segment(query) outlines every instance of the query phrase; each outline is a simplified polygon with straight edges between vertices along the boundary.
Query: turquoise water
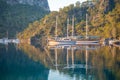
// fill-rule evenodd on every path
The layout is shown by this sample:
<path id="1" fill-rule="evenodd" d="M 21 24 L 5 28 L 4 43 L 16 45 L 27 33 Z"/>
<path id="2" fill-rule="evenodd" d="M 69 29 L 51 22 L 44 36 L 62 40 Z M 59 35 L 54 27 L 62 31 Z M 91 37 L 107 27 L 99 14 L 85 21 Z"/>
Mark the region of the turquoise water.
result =
<path id="1" fill-rule="evenodd" d="M 120 49 L 115 47 L 105 46 L 64 46 L 55 48 L 43 48 L 38 46 L 19 44 L 18 45 L 14 44 L 2 45 L 1 43 L 0 48 L 0 80 L 120 80 Z"/>

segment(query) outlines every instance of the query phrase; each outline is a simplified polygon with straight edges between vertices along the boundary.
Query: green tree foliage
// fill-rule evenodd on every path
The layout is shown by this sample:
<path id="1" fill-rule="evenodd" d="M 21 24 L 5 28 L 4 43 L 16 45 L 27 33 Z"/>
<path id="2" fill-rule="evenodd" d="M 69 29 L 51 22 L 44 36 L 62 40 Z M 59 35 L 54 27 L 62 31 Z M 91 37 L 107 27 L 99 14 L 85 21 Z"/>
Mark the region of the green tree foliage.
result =
<path id="1" fill-rule="evenodd" d="M 92 27 L 95 27 L 97 31 L 96 32 L 95 34 L 97 35 L 101 35 L 100 36 L 108 38 L 109 37 L 118 38 L 120 37 L 119 35 L 119 31 L 117 30 L 120 30 L 119 27 L 119 21 L 120 9 L 119 11 L 120 6 L 118 5 L 120 5 L 119 1 L 114 1 L 116 0 L 111 1 L 113 2 L 113 4 L 112 6 L 110 1 L 112 0 L 109 0 L 107 4 L 107 0 L 105 3 L 99 2 L 99 4 L 96 4 L 96 6 L 92 8 L 89 8 L 88 12 L 90 13 L 91 22 L 90 22 L 92 25 Z M 104 6 L 100 4 L 104 4 L 106 6 Z M 94 28 L 92 31 L 91 29 L 92 33 L 91 31 L 92 34 L 93 30 L 95 31 Z"/>
<path id="2" fill-rule="evenodd" d="M 30 38 L 35 36 L 39 38 L 43 36 L 48 36 L 48 37 L 52 35 L 53 36 L 55 36 L 55 32 L 56 20 L 56 16 L 58 16 L 58 21 L 57 19 L 58 27 L 58 36 L 66 36 L 67 24 L 67 18 L 71 19 L 70 20 L 70 27 L 71 27 L 72 23 L 72 16 L 76 17 L 75 18 L 75 24 L 78 24 L 80 21 L 85 20 L 85 15 L 87 11 L 86 12 L 87 7 L 81 7 L 75 6 L 72 4 L 68 6 L 63 8 L 62 10 L 61 8 L 59 12 L 54 11 L 47 15 L 42 19 L 39 21 L 38 20 L 39 24 L 36 28 L 33 26 L 34 22 L 30 24 L 32 25 L 32 27 L 30 26 L 22 32 L 18 34 L 18 37 L 22 39 L 23 38 Z M 71 28 L 69 30 L 70 32 L 72 28 Z"/>
<path id="3" fill-rule="evenodd" d="M 36 21 L 30 24 L 32 25 L 30 26 L 18 35 L 19 38 L 30 38 L 35 36 L 39 38 L 41 38 L 43 36 L 48 36 L 46 37 L 55 36 L 56 16 L 58 16 L 58 21 L 57 19 L 58 25 L 58 36 L 66 36 L 67 20 L 68 17 L 70 20 L 69 31 L 71 31 L 72 19 L 73 14 L 75 18 L 75 35 L 85 35 L 85 29 L 86 23 L 85 25 L 86 17 L 86 13 L 88 13 L 88 22 L 89 34 L 92 35 L 96 35 L 107 38 L 111 37 L 116 38 L 120 38 L 120 2 L 116 0 L 114 0 L 114 6 L 111 6 L 111 3 L 108 1 L 107 0 L 104 4 L 102 1 L 96 2 L 97 3 L 93 6 L 90 6 L 86 5 L 78 7 L 79 6 L 75 6 L 72 4 L 66 7 L 60 9 L 59 12 L 52 12 L 44 17 L 42 20 L 38 21 L 36 26 L 33 24 L 36 24 Z M 71 34 L 72 33 L 68 34 L 71 35 Z M 105 5 L 106 4 L 108 5 Z"/>
<path id="4" fill-rule="evenodd" d="M 5 37 L 7 30 L 9 34 L 9 37 L 15 37 L 17 31 L 18 32 L 23 31 L 28 25 L 30 23 L 36 20 L 38 20 L 42 18 L 47 14 L 50 12 L 48 11 L 47 11 L 42 8 L 38 6 L 32 6 L 25 4 L 27 5 L 19 4 L 13 5 L 7 4 L 5 0 L 0 0 L 0 38 L 1 38 Z"/>
<path id="5" fill-rule="evenodd" d="M 80 2 L 78 0 L 76 3 L 76 7 L 80 7 Z"/>

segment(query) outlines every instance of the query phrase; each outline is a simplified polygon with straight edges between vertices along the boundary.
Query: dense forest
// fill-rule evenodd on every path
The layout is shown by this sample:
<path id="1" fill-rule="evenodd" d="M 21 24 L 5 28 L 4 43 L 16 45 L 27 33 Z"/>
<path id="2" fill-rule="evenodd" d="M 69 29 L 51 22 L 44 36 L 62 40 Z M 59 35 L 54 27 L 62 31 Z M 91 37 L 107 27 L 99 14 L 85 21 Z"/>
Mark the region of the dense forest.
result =
<path id="1" fill-rule="evenodd" d="M 85 34 L 85 30 L 86 12 L 88 15 L 88 21 L 89 31 L 89 35 L 95 35 L 106 38 L 112 37 L 115 38 L 120 38 L 120 1 L 118 0 L 99 0 L 101 1 L 94 2 L 94 5 L 93 2 L 84 2 L 84 5 L 79 2 L 76 2 L 76 5 L 72 4 L 63 8 L 60 9 L 59 12 L 55 11 L 53 11 L 40 20 L 37 20 L 32 23 L 29 23 L 28 29 L 27 27 L 23 32 L 22 32 L 18 34 L 18 37 L 21 39 L 29 39 L 33 37 L 36 38 L 40 38 L 44 36 L 50 37 L 55 35 L 55 28 L 56 16 L 58 16 L 58 21 L 57 19 L 58 25 L 58 36 L 65 36 L 66 34 L 67 22 L 67 18 L 71 19 L 70 20 L 69 29 L 69 35 L 71 35 L 72 15 L 75 19 L 75 35 L 83 35 Z"/>
<path id="2" fill-rule="evenodd" d="M 10 38 L 14 38 L 16 35 L 18 33 L 22 31 L 27 27 L 29 23 L 42 18 L 51 11 L 44 9 L 44 7 L 45 6 L 41 7 L 37 5 L 22 4 L 18 3 L 15 4 L 15 1 L 18 2 L 15 0 L 12 1 L 12 0 L 0 0 L 0 38 L 2 38 L 7 37 L 7 33 L 8 33 L 8 37 Z M 12 3 L 7 3 L 7 1 L 11 1 L 11 2 Z M 48 6 L 47 3 L 46 5 Z"/>

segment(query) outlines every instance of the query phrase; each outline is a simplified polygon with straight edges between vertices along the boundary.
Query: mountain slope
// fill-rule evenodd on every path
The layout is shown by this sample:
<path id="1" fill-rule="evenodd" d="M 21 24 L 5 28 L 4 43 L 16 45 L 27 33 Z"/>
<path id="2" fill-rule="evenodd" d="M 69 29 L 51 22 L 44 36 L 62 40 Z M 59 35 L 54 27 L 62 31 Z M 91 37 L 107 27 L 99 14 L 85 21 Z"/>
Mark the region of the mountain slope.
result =
<path id="1" fill-rule="evenodd" d="M 54 36 L 55 34 L 55 26 L 56 16 L 58 16 L 58 36 L 66 36 L 67 24 L 67 18 L 70 18 L 69 33 L 70 36 L 71 34 L 72 17 L 74 14 L 75 20 L 75 35 L 85 35 L 85 18 L 86 12 L 88 15 L 89 35 L 97 35 L 105 38 L 112 37 L 116 38 L 120 38 L 120 5 L 120 1 L 118 0 L 112 0 L 112 1 L 114 4 L 113 6 L 111 3 L 111 0 L 106 0 L 107 1 L 103 2 L 105 0 L 100 0 L 93 5 L 87 5 L 89 4 L 88 2 L 84 2 L 84 6 L 83 4 L 80 6 L 75 6 L 71 4 L 70 6 L 65 7 L 58 12 L 52 12 L 44 17 L 42 20 L 33 22 L 32 24 L 29 24 L 29 27 L 21 33 L 19 33 L 18 37 L 21 39 L 26 38 L 24 39 L 29 39 L 33 37 L 36 38 L 42 38 L 40 39 L 43 40 L 45 39 L 42 39 L 45 35 L 47 37 Z"/>
<path id="2" fill-rule="evenodd" d="M 49 11 L 49 6 L 47 0 L 45 0 L 40 3 L 41 2 L 38 2 L 42 0 L 36 0 L 30 3 L 29 1 L 30 1 L 32 0 L 27 0 L 29 3 L 25 2 L 27 3 L 23 2 L 26 1 L 26 0 L 0 0 L 0 38 L 5 37 L 6 37 L 6 32 L 7 32 L 10 34 L 8 35 L 10 39 L 10 37 L 15 37 L 15 34 L 25 29 L 28 25 L 30 23 L 34 21 L 42 18 L 51 11 Z M 37 4 L 38 3 L 40 4 Z"/>

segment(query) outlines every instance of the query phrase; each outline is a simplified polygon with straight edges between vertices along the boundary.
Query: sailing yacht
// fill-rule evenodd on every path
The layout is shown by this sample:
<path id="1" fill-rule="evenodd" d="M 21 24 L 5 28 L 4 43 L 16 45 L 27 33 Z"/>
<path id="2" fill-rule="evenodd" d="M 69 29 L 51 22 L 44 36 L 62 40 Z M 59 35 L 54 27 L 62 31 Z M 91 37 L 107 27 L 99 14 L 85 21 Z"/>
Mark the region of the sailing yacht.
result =
<path id="1" fill-rule="evenodd" d="M 8 44 L 10 41 L 8 38 L 8 30 L 6 33 L 6 37 L 1 39 L 0 38 L 0 43 L 4 44 Z"/>
<path id="2" fill-rule="evenodd" d="M 56 19 L 56 35 L 54 39 L 49 39 L 48 41 L 48 45 L 76 45 L 74 44 L 79 45 L 98 45 L 99 44 L 99 40 L 93 40 L 89 39 L 88 34 L 88 16 L 86 13 L 86 34 L 85 39 L 81 40 L 73 39 L 72 38 L 74 38 L 74 18 L 73 16 L 72 25 L 72 37 L 69 36 L 68 34 L 69 20 L 68 18 L 67 21 L 67 37 L 57 37 L 57 16 Z"/>
<path id="3" fill-rule="evenodd" d="M 76 43 L 76 41 L 72 41 L 69 37 L 68 34 L 69 20 L 68 18 L 67 21 L 67 37 L 58 37 L 57 34 L 57 18 L 59 17 L 56 17 L 56 30 L 55 28 L 56 32 L 55 31 L 56 34 L 54 39 L 48 39 L 48 45 L 66 45 L 67 44 L 72 45 Z"/>
<path id="4" fill-rule="evenodd" d="M 86 14 L 86 32 L 85 39 L 81 40 L 77 40 L 76 43 L 77 44 L 81 44 L 83 45 L 90 44 L 88 45 L 92 44 L 90 45 L 99 44 L 99 41 L 97 40 L 93 40 L 89 39 L 88 32 L 88 14 Z"/>

